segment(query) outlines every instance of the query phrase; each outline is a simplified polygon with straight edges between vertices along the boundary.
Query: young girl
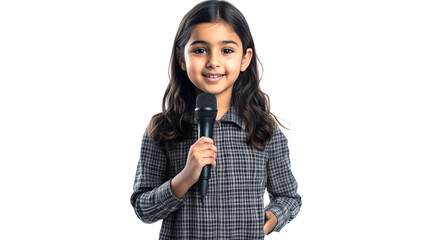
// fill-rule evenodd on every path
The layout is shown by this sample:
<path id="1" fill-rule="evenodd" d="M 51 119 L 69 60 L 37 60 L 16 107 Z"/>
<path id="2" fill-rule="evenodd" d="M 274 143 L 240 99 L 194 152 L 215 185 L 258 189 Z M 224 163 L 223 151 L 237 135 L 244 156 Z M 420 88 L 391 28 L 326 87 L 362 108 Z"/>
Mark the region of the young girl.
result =
<path id="1" fill-rule="evenodd" d="M 277 119 L 270 113 L 268 97 L 260 90 L 255 47 L 247 22 L 241 12 L 228 2 L 211 0 L 200 3 L 184 16 L 175 38 L 172 53 L 170 69 L 170 81 L 163 99 L 162 112 L 154 115 L 143 137 L 140 158 L 137 169 L 131 202 L 138 217 L 145 223 L 153 223 L 163 218 L 159 239 L 263 239 L 265 235 L 273 231 L 279 231 L 296 216 L 300 209 L 301 199 L 297 192 L 297 184 L 291 172 L 287 140 L 279 128 Z M 196 96 L 204 91 L 216 95 L 218 111 L 213 131 L 213 138 L 203 137 L 197 140 L 197 126 L 194 116 Z M 201 202 L 197 184 L 202 168 L 209 164 L 213 166 L 204 208 Z M 264 192 L 267 187 L 271 202 L 264 208 Z"/>

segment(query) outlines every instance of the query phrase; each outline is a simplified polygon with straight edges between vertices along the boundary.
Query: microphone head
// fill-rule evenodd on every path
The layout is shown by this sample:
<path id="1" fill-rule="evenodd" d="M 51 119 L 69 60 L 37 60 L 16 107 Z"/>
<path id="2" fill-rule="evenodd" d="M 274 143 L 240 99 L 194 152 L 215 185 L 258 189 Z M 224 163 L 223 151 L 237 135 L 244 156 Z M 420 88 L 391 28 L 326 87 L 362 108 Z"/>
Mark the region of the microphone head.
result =
<path id="1" fill-rule="evenodd" d="M 196 99 L 196 107 L 195 111 L 205 110 L 212 111 L 217 110 L 217 102 L 216 97 L 214 94 L 208 93 L 202 93 L 198 95 Z"/>

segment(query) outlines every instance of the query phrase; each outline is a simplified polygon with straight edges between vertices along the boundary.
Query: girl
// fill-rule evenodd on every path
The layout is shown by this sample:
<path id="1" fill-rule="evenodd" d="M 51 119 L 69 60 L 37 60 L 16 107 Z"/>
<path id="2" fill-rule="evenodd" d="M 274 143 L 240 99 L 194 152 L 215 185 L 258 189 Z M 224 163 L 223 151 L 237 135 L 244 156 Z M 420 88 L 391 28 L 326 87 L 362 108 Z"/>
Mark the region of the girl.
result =
<path id="1" fill-rule="evenodd" d="M 184 16 L 175 37 L 170 66 L 170 80 L 163 99 L 162 112 L 154 115 L 143 137 L 140 158 L 137 169 L 131 202 L 138 217 L 145 223 L 153 223 L 163 218 L 159 239 L 263 239 L 265 235 L 273 231 L 279 231 L 298 214 L 301 204 L 301 198 L 297 193 L 297 185 L 290 168 L 289 154 L 287 140 L 279 128 L 277 119 L 270 113 L 268 97 L 260 90 L 255 47 L 247 22 L 241 12 L 228 2 L 211 0 L 200 3 Z M 197 138 L 197 126 L 194 116 L 196 96 L 204 91 L 216 95 L 218 111 L 213 131 L 213 139 L 205 137 Z M 203 209 L 197 185 L 202 168 L 208 164 L 212 165 L 211 177 Z M 269 194 L 270 202 L 264 209 L 264 193 L 266 187 Z"/>

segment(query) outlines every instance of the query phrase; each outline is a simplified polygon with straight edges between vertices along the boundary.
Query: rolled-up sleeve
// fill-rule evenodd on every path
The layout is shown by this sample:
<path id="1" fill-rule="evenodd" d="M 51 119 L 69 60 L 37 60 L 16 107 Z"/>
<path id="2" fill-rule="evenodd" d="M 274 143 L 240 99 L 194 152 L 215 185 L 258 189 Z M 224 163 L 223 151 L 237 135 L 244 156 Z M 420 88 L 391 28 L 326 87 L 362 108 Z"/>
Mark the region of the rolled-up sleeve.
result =
<path id="1" fill-rule="evenodd" d="M 297 192 L 297 182 L 292 174 L 289 156 L 288 141 L 278 126 L 276 128 L 273 138 L 267 147 L 269 152 L 269 158 L 267 162 L 267 189 L 270 199 L 270 203 L 265 207 L 265 211 L 271 211 L 277 218 L 278 222 L 273 231 L 278 232 L 288 223 L 295 218 L 299 211 L 302 204 L 301 197 Z"/>
<path id="2" fill-rule="evenodd" d="M 166 168 L 168 159 L 166 153 L 157 145 L 151 142 L 147 132 L 145 132 L 143 138 L 141 148 L 140 157 L 137 168 L 133 190 L 133 193 L 131 197 L 131 203 L 139 219 L 146 223 L 152 223 L 165 218 L 171 213 L 175 211 L 183 205 L 183 199 L 177 199 L 171 191 L 171 179 L 167 179 Z"/>

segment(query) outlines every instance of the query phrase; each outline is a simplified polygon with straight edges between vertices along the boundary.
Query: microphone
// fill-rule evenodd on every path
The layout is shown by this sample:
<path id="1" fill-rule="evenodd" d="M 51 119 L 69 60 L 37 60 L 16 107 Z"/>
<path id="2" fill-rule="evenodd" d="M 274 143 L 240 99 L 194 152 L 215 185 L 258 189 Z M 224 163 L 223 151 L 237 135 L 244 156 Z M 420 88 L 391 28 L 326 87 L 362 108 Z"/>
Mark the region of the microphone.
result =
<path id="1" fill-rule="evenodd" d="M 217 112 L 217 103 L 216 96 L 210 93 L 202 93 L 197 96 L 196 101 L 195 115 L 196 115 L 198 126 L 198 139 L 204 136 L 212 138 L 213 132 L 213 125 L 216 118 Z M 204 166 L 201 173 L 198 183 L 199 191 L 201 198 L 202 205 L 204 208 L 204 197 L 206 196 L 208 189 L 208 181 L 211 177 L 211 165 L 209 164 Z"/>

